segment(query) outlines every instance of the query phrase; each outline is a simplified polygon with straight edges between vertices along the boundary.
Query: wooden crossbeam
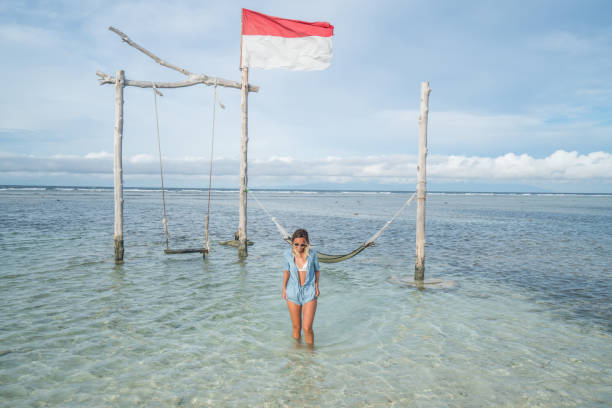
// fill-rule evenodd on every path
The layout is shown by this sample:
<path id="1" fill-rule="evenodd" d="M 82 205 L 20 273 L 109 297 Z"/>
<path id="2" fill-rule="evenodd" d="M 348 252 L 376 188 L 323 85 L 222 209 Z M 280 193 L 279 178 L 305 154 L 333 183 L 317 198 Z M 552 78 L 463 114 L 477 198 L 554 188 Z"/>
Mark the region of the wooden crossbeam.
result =
<path id="1" fill-rule="evenodd" d="M 109 30 L 119 35 L 124 42 L 140 51 L 161 65 L 179 72 L 189 77 L 186 81 L 172 82 L 160 82 L 148 81 L 124 80 L 124 86 L 132 86 L 144 88 L 175 88 L 186 87 L 199 84 L 204 84 L 209 86 L 213 85 L 238 89 L 242 89 L 242 83 L 217 77 L 213 77 L 203 74 L 196 74 L 163 60 L 145 48 L 134 42 L 124 33 L 110 25 Z M 99 71 L 95 74 L 99 76 L 99 81 L 100 85 L 116 83 L 116 78 Z M 260 87 L 248 84 L 248 92 L 258 92 Z"/>

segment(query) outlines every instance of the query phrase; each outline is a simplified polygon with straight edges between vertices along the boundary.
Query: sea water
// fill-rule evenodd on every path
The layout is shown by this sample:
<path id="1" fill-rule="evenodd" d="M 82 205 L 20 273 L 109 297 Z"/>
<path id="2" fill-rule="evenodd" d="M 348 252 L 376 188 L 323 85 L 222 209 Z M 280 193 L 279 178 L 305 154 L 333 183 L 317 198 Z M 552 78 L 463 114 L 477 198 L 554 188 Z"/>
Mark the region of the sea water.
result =
<path id="1" fill-rule="evenodd" d="M 238 192 L 213 191 L 210 217 L 211 253 L 205 260 L 198 254 L 164 256 L 161 191 L 128 189 L 125 194 L 125 262 L 117 266 L 113 260 L 113 193 L 110 189 L 8 188 L 0 189 L 0 407 L 50 406 L 65 407 L 147 406 L 174 407 L 226 406 L 419 407 L 609 407 L 612 403 L 612 195 L 483 194 L 428 194 L 427 204 L 426 278 L 438 278 L 449 285 L 421 290 L 395 283 L 412 276 L 414 270 L 415 226 L 414 205 L 401 214 L 372 247 L 342 264 L 321 264 L 320 297 L 314 325 L 316 345 L 312 348 L 292 340 L 289 313 L 281 298 L 282 252 L 287 249 L 269 216 L 273 216 L 290 231 L 302 226 L 309 230 L 314 248 L 326 253 L 347 253 L 360 245 L 393 216 L 411 194 L 403 193 L 260 191 L 250 194 L 248 211 L 249 257 L 239 262 L 235 248 L 217 245 L 219 241 L 231 239 L 238 225 Z M 174 189 L 166 194 L 171 249 L 202 246 L 208 192 Z M 268 214 L 252 198 L 257 197 Z"/>

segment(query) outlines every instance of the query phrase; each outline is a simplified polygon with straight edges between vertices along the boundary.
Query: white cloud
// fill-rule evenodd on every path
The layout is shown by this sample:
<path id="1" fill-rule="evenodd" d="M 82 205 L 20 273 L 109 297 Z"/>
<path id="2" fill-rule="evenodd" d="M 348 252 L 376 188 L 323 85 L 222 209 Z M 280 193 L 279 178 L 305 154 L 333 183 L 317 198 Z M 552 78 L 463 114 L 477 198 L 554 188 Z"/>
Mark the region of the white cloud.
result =
<path id="1" fill-rule="evenodd" d="M 477 137 L 484 137 L 493 134 L 503 134 L 520 132 L 543 124 L 545 120 L 536 116 L 516 114 L 483 114 L 459 111 L 445 111 L 431 110 L 429 113 L 429 127 L 435 127 L 437 132 L 443 136 L 449 133 L 470 134 Z M 390 124 L 396 124 L 401 123 L 404 128 L 408 123 L 415 124 L 420 112 L 416 110 L 381 110 L 374 116 Z"/>
<path id="2" fill-rule="evenodd" d="M 13 47 L 44 48 L 58 45 L 60 42 L 59 37 L 56 32 L 44 28 L 13 24 L 0 24 L 0 42 Z"/>
<path id="3" fill-rule="evenodd" d="M 138 164 L 151 163 L 155 161 L 155 157 L 149 154 L 139 154 L 132 156 L 127 159 L 129 163 L 136 164 Z"/>
<path id="4" fill-rule="evenodd" d="M 563 105 L 541 105 L 532 112 L 523 114 L 492 114 L 456 111 L 433 110 L 429 111 L 428 144 L 432 152 L 454 153 L 468 155 L 472 154 L 481 155 L 502 154 L 507 151 L 526 150 L 528 145 L 530 151 L 547 152 L 551 150 L 550 146 L 563 146 L 565 150 L 598 150 L 608 145 L 612 131 L 612 127 L 599 121 L 590 119 L 580 107 Z M 413 129 L 416 135 L 417 110 L 381 110 L 373 116 L 389 134 L 393 134 L 396 142 L 406 144 L 406 129 Z"/>
<path id="5" fill-rule="evenodd" d="M 574 54 L 584 53 L 589 52 L 595 49 L 595 40 L 569 32 L 563 32 L 559 31 L 532 38 L 529 45 L 539 50 L 558 52 L 564 52 Z"/>
<path id="6" fill-rule="evenodd" d="M 564 183 L 569 181 L 596 180 L 612 181 L 612 154 L 605 152 L 593 152 L 586 155 L 559 150 L 547 157 L 535 158 L 526 154 L 518 155 L 511 153 L 496 157 L 434 155 L 430 157 L 427 170 L 429 179 L 435 181 L 446 181 L 523 182 L 539 182 Z M 309 182 L 344 183 L 374 182 L 379 183 L 414 183 L 416 176 L 416 157 L 408 155 L 383 155 L 355 157 L 328 157 L 306 161 L 287 157 L 250 161 L 249 174 L 254 180 L 261 179 L 280 185 Z M 43 157 L 30 155 L 0 154 L 0 174 L 43 174 L 47 172 L 70 175 L 95 174 L 111 174 L 113 166 L 111 153 L 99 152 L 82 156 L 68 155 L 58 155 Z M 209 163 L 205 157 L 164 157 L 164 173 L 176 179 L 182 177 L 205 179 L 208 175 Z M 159 175 L 158 158 L 145 154 L 139 154 L 125 158 L 125 176 L 154 177 Z M 234 178 L 238 175 L 239 164 L 237 160 L 220 158 L 214 161 L 214 176 Z"/>
<path id="7" fill-rule="evenodd" d="M 569 152 L 558 150 L 549 156 L 541 159 L 534 158 L 526 154 L 518 155 L 510 153 L 495 158 L 481 157 L 449 156 L 432 158 L 432 163 L 428 168 L 428 173 L 432 178 L 462 180 L 502 180 L 525 181 L 534 180 L 559 182 L 568 181 L 594 179 L 612 179 L 612 155 L 604 152 L 593 152 L 582 156 L 576 152 Z"/>
<path id="8" fill-rule="evenodd" d="M 576 90 L 576 95 L 584 98 L 590 101 L 597 103 L 607 103 L 611 99 L 612 95 L 612 89 L 608 88 L 580 88 Z"/>
<path id="9" fill-rule="evenodd" d="M 106 159 L 113 158 L 113 154 L 103 151 L 99 152 L 95 152 L 89 153 L 85 155 L 85 159 Z"/>
<path id="10" fill-rule="evenodd" d="M 136 1 L 134 2 L 121 2 L 110 9 L 104 16 L 107 20 L 123 22 L 122 26 L 139 27 L 139 32 L 133 31 L 140 35 L 159 34 L 161 26 L 165 32 L 177 36 L 187 35 L 196 37 L 220 28 L 224 23 L 224 19 L 220 18 L 218 14 L 233 11 L 231 5 L 196 2 L 174 2 L 170 3 L 163 1 Z M 142 21 L 156 22 L 154 24 L 141 24 Z"/>

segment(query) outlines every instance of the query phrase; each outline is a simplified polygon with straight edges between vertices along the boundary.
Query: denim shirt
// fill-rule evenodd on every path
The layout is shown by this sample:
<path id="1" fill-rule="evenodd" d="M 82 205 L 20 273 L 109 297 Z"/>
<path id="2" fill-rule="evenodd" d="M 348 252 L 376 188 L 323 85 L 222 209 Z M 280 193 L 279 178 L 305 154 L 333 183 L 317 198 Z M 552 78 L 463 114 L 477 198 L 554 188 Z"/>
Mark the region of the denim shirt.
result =
<path id="1" fill-rule="evenodd" d="M 290 271 L 290 276 L 287 285 L 287 290 L 294 289 L 299 289 L 300 284 L 298 269 L 291 248 L 284 253 L 284 270 Z M 314 287 L 315 281 L 315 272 L 320 270 L 318 255 L 316 251 L 311 248 L 307 257 L 308 265 L 305 281 L 303 286 L 310 286 Z"/>

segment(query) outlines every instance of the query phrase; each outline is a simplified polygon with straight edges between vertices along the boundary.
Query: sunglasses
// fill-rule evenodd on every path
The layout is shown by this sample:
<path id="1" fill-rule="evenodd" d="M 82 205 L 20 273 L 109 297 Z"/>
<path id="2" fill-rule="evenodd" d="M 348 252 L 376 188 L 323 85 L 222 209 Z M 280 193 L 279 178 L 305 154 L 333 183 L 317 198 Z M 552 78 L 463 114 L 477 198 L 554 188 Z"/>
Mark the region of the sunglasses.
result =
<path id="1" fill-rule="evenodd" d="M 304 244 L 294 243 L 293 245 L 296 247 L 306 247 L 307 245 L 308 244 Z"/>

